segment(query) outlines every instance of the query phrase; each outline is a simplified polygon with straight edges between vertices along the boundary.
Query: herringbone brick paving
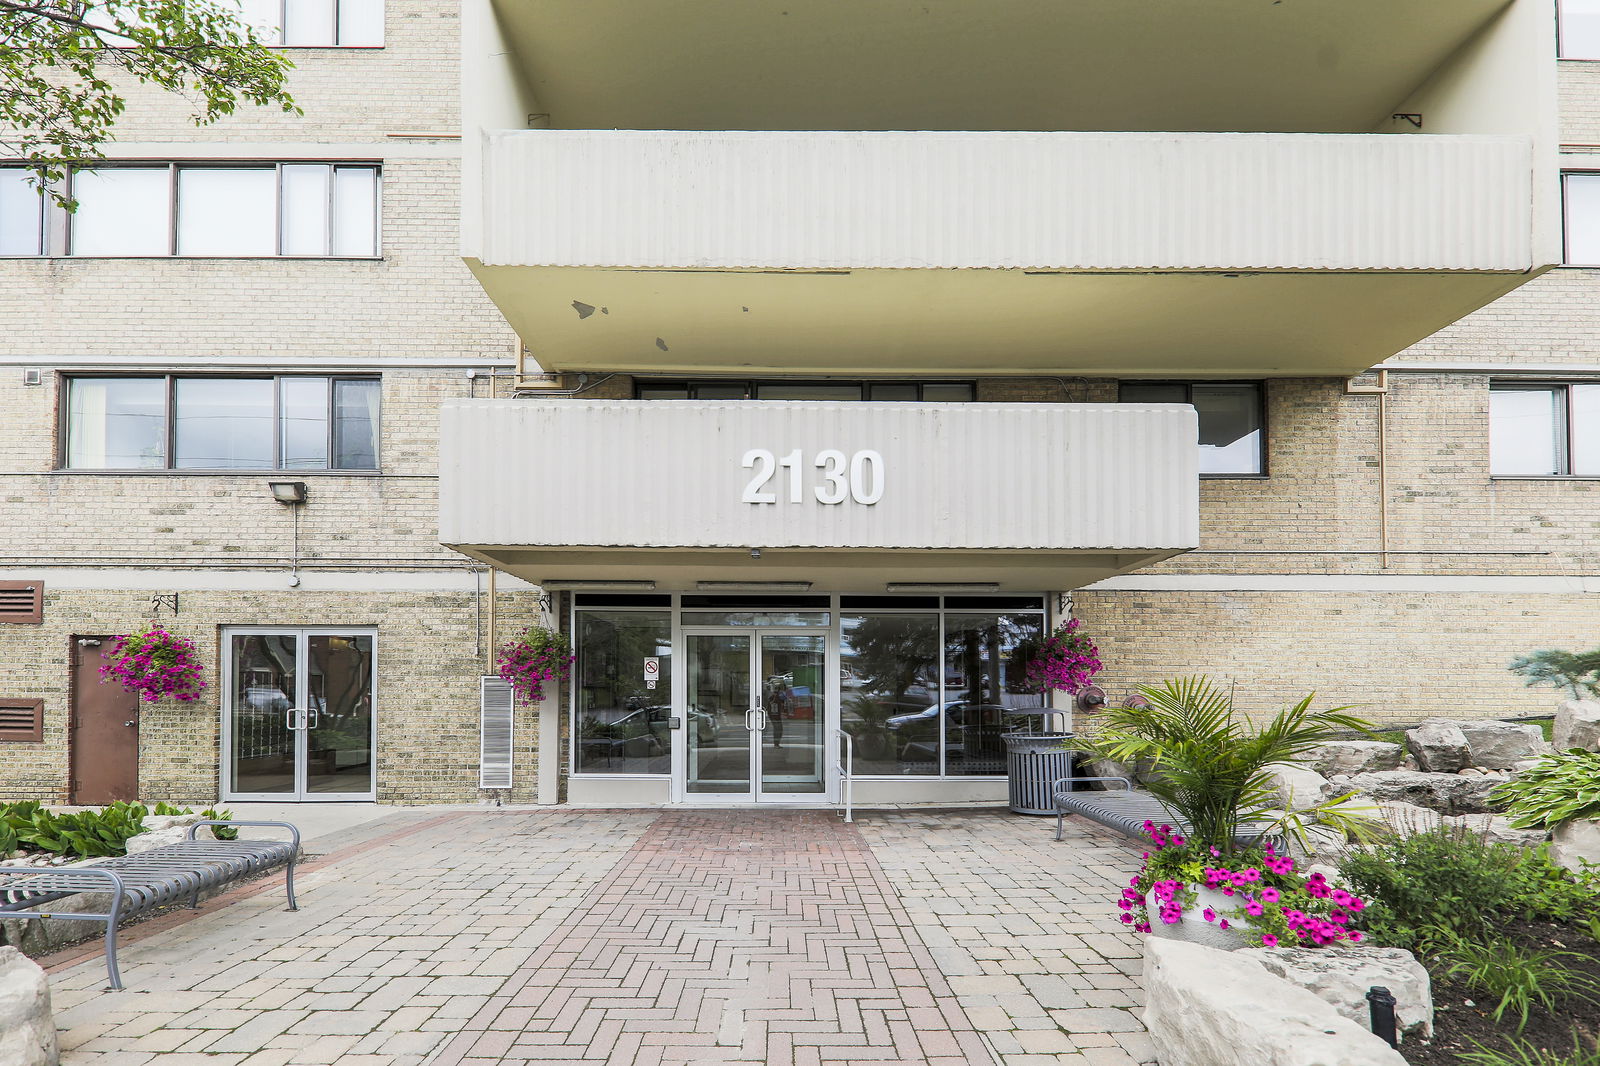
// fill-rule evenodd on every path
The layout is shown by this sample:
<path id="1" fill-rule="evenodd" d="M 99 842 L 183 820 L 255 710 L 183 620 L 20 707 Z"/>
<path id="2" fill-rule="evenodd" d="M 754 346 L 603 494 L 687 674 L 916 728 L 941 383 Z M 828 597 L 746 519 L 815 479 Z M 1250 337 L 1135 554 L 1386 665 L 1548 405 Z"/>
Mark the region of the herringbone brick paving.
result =
<path id="1" fill-rule="evenodd" d="M 948 1066 L 997 1061 L 973 1028 L 859 835 L 829 812 L 670 812 L 657 820 L 599 887 L 591 904 L 545 944 L 435 1060 L 434 1066 L 491 1063 L 741 1064 L 894 1063 Z M 519 1024 L 521 1032 L 496 1025 L 503 1020 Z"/>
<path id="2" fill-rule="evenodd" d="M 850 827 L 827 812 L 517 810 L 389 811 L 357 848 L 331 839 L 312 850 L 335 852 L 304 872 L 300 912 L 285 911 L 278 886 L 207 901 L 195 917 L 131 928 L 121 957 L 129 991 L 106 994 L 99 957 L 56 962 L 51 979 L 65 1066 L 515 1066 L 528 1063 L 827 1063 L 1002 1063 L 1006 1066 L 1131 1066 L 1154 1059 L 1137 1018 L 1139 941 L 1116 924 L 1111 904 L 1138 854 L 1123 840 L 1071 825 L 1064 843 L 1050 841 L 1050 822 L 996 811 L 870 812 Z"/>

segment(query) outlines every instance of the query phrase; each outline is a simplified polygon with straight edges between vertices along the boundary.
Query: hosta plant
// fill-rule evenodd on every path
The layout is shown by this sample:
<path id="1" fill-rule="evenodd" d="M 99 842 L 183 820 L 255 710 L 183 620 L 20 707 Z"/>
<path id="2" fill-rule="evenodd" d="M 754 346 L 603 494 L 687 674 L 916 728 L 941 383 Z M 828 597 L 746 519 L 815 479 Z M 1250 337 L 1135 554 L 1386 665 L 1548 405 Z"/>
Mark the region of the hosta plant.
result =
<path id="1" fill-rule="evenodd" d="M 1037 692 L 1062 691 L 1075 695 L 1090 684 L 1093 677 L 1103 666 L 1097 646 L 1092 638 L 1080 631 L 1081 623 L 1078 618 L 1068 620 L 1040 644 L 1035 655 L 1025 667 L 1026 683 Z"/>
<path id="2" fill-rule="evenodd" d="M 537 703 L 544 698 L 544 684 L 551 682 L 560 683 L 568 678 L 574 657 L 568 639 L 562 634 L 545 626 L 535 625 L 529 627 L 521 636 L 502 645 L 496 657 L 498 675 L 511 686 L 518 699 L 527 704 Z"/>
<path id="3" fill-rule="evenodd" d="M 1151 844 L 1143 866 L 1118 901 L 1122 922 L 1149 933 L 1150 923 L 1139 915 L 1150 895 L 1160 904 L 1151 910 L 1157 920 L 1170 926 L 1185 921 L 1202 887 L 1218 892 L 1227 902 L 1202 909 L 1199 919 L 1236 932 L 1248 943 L 1260 946 L 1321 946 L 1341 941 L 1360 942 L 1364 934 L 1349 927 L 1353 917 L 1366 907 L 1363 900 L 1328 883 L 1321 873 L 1301 874 L 1292 858 L 1278 853 L 1271 843 L 1227 853 L 1214 846 L 1189 842 L 1169 826 L 1146 821 L 1143 826 Z"/>
<path id="4" fill-rule="evenodd" d="M 171 633 L 152 621 L 144 630 L 120 636 L 100 670 L 103 681 L 116 681 L 147 702 L 156 702 L 169 697 L 181 703 L 198 701 L 206 684 L 202 679 L 203 670 L 194 642 Z"/>
<path id="5" fill-rule="evenodd" d="M 1544 757 L 1535 765 L 1495 788 L 1490 796 L 1491 802 L 1504 805 L 1514 827 L 1552 829 L 1571 820 L 1600 819 L 1600 752 L 1574 748 L 1565 752 Z"/>

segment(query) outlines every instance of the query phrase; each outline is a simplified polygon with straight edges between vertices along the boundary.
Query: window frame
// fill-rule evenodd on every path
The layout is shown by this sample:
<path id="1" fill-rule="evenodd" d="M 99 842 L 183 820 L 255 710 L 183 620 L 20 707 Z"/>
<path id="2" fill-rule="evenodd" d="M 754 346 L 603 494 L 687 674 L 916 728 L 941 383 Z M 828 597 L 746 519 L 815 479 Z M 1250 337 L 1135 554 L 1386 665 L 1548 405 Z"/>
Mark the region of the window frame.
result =
<path id="1" fill-rule="evenodd" d="M 59 374 L 55 473 L 133 476 L 168 475 L 257 475 L 262 473 L 302 475 L 373 476 L 382 475 L 383 376 L 369 373 L 254 373 L 247 371 L 226 374 L 101 372 Z M 176 382 L 180 379 L 271 381 L 272 385 L 272 467 L 174 467 L 176 447 Z M 164 380 L 162 466 L 145 468 L 77 467 L 69 465 L 70 417 L 71 390 L 73 381 L 132 378 Z M 374 463 L 373 467 L 283 467 L 283 402 L 281 380 L 294 378 L 325 378 L 328 382 L 327 461 L 334 459 L 336 382 L 345 381 L 373 382 L 378 384 L 379 406 L 373 429 Z"/>
<path id="2" fill-rule="evenodd" d="M 1563 168 L 1560 173 L 1561 184 L 1562 258 L 1561 266 L 1582 269 L 1593 269 L 1600 268 L 1600 262 L 1587 263 L 1572 261 L 1571 255 L 1569 177 L 1589 177 L 1600 181 L 1600 169 Z"/>
<path id="3" fill-rule="evenodd" d="M 1270 430 L 1268 418 L 1267 385 L 1266 380 L 1236 379 L 1205 380 L 1138 379 L 1123 379 L 1117 381 L 1118 403 L 1133 403 L 1150 401 L 1127 401 L 1122 398 L 1124 386 L 1148 386 L 1181 387 L 1185 389 L 1186 403 L 1193 407 L 1193 390 L 1197 387 L 1229 386 L 1254 388 L 1256 396 L 1256 411 L 1261 434 L 1260 469 L 1256 472 L 1202 472 L 1198 475 L 1201 480 L 1265 480 L 1271 478 L 1270 453 Z"/>
<path id="4" fill-rule="evenodd" d="M 768 401 L 773 402 L 846 402 L 850 403 L 977 402 L 977 384 L 976 380 L 959 378 L 897 379 L 824 378 L 820 379 L 790 378 L 733 378 L 659 379 L 635 378 L 633 399 L 651 402 L 664 402 L 659 399 L 651 399 L 640 395 L 646 391 L 664 389 L 683 389 L 691 395 L 680 398 L 699 402 L 720 402 L 716 399 L 703 400 L 693 393 L 701 386 L 742 388 L 746 394 L 740 401 L 728 400 L 722 402 L 761 401 L 760 390 L 762 386 L 802 386 L 806 385 L 856 387 L 860 393 L 859 399 L 836 401 Z M 915 386 L 918 398 L 914 401 L 870 400 L 867 391 L 874 385 Z M 971 390 L 972 398 L 966 401 L 929 401 L 924 398 L 927 386 L 944 386 L 964 385 Z"/>
<path id="5" fill-rule="evenodd" d="M 1572 469 L 1574 422 L 1572 407 L 1573 400 L 1572 387 L 1576 385 L 1600 385 L 1600 380 L 1500 379 L 1489 382 L 1490 401 L 1486 429 L 1490 435 L 1488 445 L 1488 463 L 1490 480 L 1520 481 L 1600 481 L 1600 468 L 1591 473 L 1574 473 Z M 1516 392 L 1542 391 L 1560 391 L 1560 402 L 1555 405 L 1559 424 L 1555 438 L 1559 445 L 1558 466 L 1560 472 L 1545 474 L 1517 474 L 1496 472 L 1492 444 L 1493 409 L 1492 394 L 1497 391 Z"/>
<path id="6" fill-rule="evenodd" d="M 382 160 L 310 158 L 304 159 L 237 159 L 151 160 L 115 159 L 69 168 L 66 179 L 55 187 L 70 198 L 78 171 L 103 171 L 119 169 L 166 171 L 167 197 L 169 217 L 165 252 L 149 255 L 104 255 L 75 253 L 77 217 L 42 195 L 40 253 L 25 255 L 0 255 L 0 260 L 78 259 L 91 260 L 155 260 L 174 259 L 198 261 L 236 260 L 335 261 L 380 261 L 384 259 L 383 224 L 384 164 Z M 273 170 L 272 228 L 274 252 L 263 255 L 239 254 L 196 255 L 179 253 L 181 222 L 180 174 L 187 170 L 268 170 Z M 284 253 L 284 170 L 285 166 L 328 166 L 328 254 Z M 367 254 L 334 253 L 336 174 L 341 169 L 372 170 L 372 213 L 373 253 Z M 33 168 L 0 162 L 0 169 L 27 170 Z"/>

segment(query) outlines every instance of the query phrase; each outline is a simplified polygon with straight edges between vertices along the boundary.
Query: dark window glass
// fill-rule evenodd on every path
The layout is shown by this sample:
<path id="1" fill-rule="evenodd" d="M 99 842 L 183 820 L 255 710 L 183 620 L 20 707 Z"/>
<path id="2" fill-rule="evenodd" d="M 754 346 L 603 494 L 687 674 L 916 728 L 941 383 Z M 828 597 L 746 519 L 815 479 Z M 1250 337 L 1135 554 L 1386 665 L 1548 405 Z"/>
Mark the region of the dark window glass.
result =
<path id="1" fill-rule="evenodd" d="M 677 387 L 641 387 L 637 393 L 637 398 L 644 400 L 662 400 L 685 399 L 689 398 L 689 390 L 687 386 Z"/>
<path id="2" fill-rule="evenodd" d="M 938 596 L 886 596 L 841 596 L 840 605 L 842 609 L 936 609 L 940 606 Z"/>
<path id="3" fill-rule="evenodd" d="M 755 394 L 757 399 L 770 400 L 845 401 L 859 401 L 863 395 L 861 385 L 814 384 L 791 382 L 787 383 L 766 383 L 758 385 Z"/>
<path id="4" fill-rule="evenodd" d="M 605 612 L 587 611 L 577 613 L 576 726 L 576 768 L 578 772 L 667 774 L 670 770 L 673 734 L 670 728 L 672 680 L 671 615 L 666 611 Z M 644 659 L 659 658 L 659 677 L 652 689 L 644 677 Z M 715 723 L 701 723 L 692 713 L 685 727 L 715 729 Z"/>
<path id="5" fill-rule="evenodd" d="M 1123 384 L 1120 388 L 1120 401 L 1127 403 L 1189 403 L 1188 387 L 1183 385 L 1147 384 Z"/>
<path id="6" fill-rule="evenodd" d="M 945 620 L 945 671 L 944 716 L 947 775 L 1000 775 L 1006 773 L 1006 758 L 1001 736 L 1009 709 L 1038 706 L 1042 698 L 1026 688 L 1025 669 L 1043 636 L 1042 614 L 984 614 L 947 614 Z"/>
<path id="7" fill-rule="evenodd" d="M 379 425 L 380 382 L 370 380 L 339 380 L 334 383 L 334 467 L 340 469 L 375 469 L 377 465 L 377 444 Z"/>
<path id="8" fill-rule="evenodd" d="M 747 386 L 740 384 L 703 384 L 693 386 L 695 398 L 703 400 L 742 400 L 747 398 Z"/>
<path id="9" fill-rule="evenodd" d="M 654 606 L 670 606 L 671 596 L 666 594 L 637 594 L 619 593 L 615 594 L 595 593 L 576 593 L 575 598 L 575 607 L 598 606 L 629 607 Z"/>
<path id="10" fill-rule="evenodd" d="M 1038 596 L 967 596 L 954 595 L 945 597 L 944 604 L 947 608 L 967 608 L 1008 611 L 1035 610 L 1043 610 L 1043 599 Z"/>
<path id="11" fill-rule="evenodd" d="M 828 608 L 830 604 L 829 596 L 803 595 L 750 595 L 744 596 L 722 595 L 686 595 L 681 598 L 680 605 L 685 608 L 733 610 L 748 609 L 767 610 Z"/>
<path id="12" fill-rule="evenodd" d="M 868 398 L 873 401 L 915 401 L 919 399 L 919 390 L 915 384 L 889 384 L 876 383 L 868 385 Z"/>
<path id="13" fill-rule="evenodd" d="M 1119 390 L 1119 400 L 1126 403 L 1189 403 L 1195 407 L 1198 415 L 1199 472 L 1204 475 L 1248 475 L 1264 473 L 1264 434 L 1261 385 L 1254 383 L 1195 384 L 1149 383 L 1123 383 Z"/>
<path id="14" fill-rule="evenodd" d="M 972 384 L 930 383 L 922 386 L 922 399 L 926 401 L 943 402 L 970 402 L 973 398 L 973 388 Z"/>
<path id="15" fill-rule="evenodd" d="M 865 775 L 936 775 L 939 771 L 941 724 L 939 700 L 939 616 L 935 614 L 896 614 L 845 614 L 841 620 L 840 677 L 841 727 L 853 736 L 853 773 Z"/>

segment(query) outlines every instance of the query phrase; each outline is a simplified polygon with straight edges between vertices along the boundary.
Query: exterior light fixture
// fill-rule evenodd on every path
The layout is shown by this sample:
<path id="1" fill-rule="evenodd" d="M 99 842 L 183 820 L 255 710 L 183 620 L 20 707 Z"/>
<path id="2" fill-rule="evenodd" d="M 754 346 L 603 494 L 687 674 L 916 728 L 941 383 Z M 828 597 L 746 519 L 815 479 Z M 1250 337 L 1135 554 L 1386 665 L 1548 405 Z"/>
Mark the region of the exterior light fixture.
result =
<path id="1" fill-rule="evenodd" d="M 279 503 L 290 506 L 296 506 L 305 504 L 308 498 L 306 482 L 297 481 L 269 481 L 268 486 L 274 499 Z"/>
<path id="2" fill-rule="evenodd" d="M 550 579 L 538 583 L 545 591 L 624 591 L 629 592 L 652 591 L 657 587 L 654 580 Z"/>
<path id="3" fill-rule="evenodd" d="M 708 580 L 696 582 L 696 590 L 708 592 L 733 591 L 758 592 L 762 591 L 779 592 L 805 592 L 813 586 L 811 581 L 726 581 Z"/>
<path id="4" fill-rule="evenodd" d="M 947 593 L 957 594 L 970 593 L 997 592 L 1000 587 L 996 582 L 956 582 L 952 583 L 936 582 L 890 582 L 885 585 L 886 592 Z"/>

